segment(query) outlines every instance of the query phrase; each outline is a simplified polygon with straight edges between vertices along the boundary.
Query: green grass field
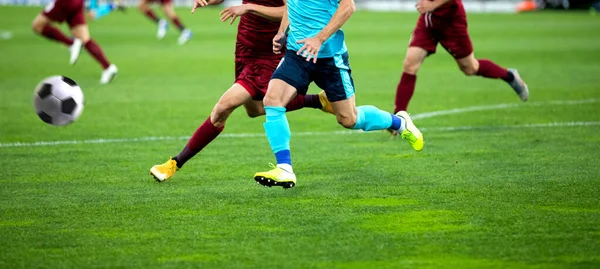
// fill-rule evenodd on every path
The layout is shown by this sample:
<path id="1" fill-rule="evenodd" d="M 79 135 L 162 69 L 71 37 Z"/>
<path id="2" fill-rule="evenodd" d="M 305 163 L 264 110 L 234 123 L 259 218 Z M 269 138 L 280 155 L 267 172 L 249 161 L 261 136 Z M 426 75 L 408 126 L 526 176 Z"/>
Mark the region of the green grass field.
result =
<path id="1" fill-rule="evenodd" d="M 523 104 L 504 82 L 464 76 L 442 48 L 423 65 L 410 111 L 425 135 L 425 151 L 416 154 L 403 140 L 392 140 L 384 133 L 345 133 L 332 116 L 310 109 L 288 114 L 293 134 L 292 147 L 298 186 L 289 190 L 259 187 L 251 177 L 274 160 L 262 127 L 265 118 L 248 119 L 243 110 L 235 111 L 222 136 L 191 161 L 168 182 L 156 184 L 148 173 L 150 167 L 176 155 L 199 124 L 207 117 L 218 98 L 233 82 L 233 51 L 236 28 L 218 22 L 218 9 L 200 10 L 193 15 L 181 8 L 182 21 L 195 31 L 193 40 L 185 46 L 176 46 L 177 32 L 172 30 L 162 42 L 155 39 L 155 27 L 133 8 L 126 14 L 116 13 L 90 24 L 92 35 L 121 71 L 112 85 L 99 86 L 100 68 L 85 51 L 76 66 L 68 66 L 68 49 L 32 34 L 30 23 L 41 8 L 0 7 L 0 31 L 11 31 L 13 37 L 0 42 L 0 268 L 415 268 L 600 268 L 600 18 L 583 13 L 500 14 L 471 14 L 469 25 L 477 57 L 492 59 L 505 67 L 517 67 L 531 88 L 531 100 Z M 345 28 L 359 105 L 371 104 L 391 111 L 405 51 L 417 14 L 357 12 Z M 32 106 L 33 89 L 41 79 L 58 73 L 75 79 L 84 90 L 87 105 L 80 119 L 68 127 L 48 126 L 37 118 Z M 76 141 L 69 144 L 39 145 L 39 141 Z"/>

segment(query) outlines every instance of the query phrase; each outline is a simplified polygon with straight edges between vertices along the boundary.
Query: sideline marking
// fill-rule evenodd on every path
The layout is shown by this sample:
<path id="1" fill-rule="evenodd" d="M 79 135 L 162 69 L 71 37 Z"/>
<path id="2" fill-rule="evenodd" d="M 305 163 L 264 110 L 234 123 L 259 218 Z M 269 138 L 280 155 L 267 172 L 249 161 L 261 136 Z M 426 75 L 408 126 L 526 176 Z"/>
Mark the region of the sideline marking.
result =
<path id="1" fill-rule="evenodd" d="M 122 138 L 112 139 L 99 139 L 77 140 L 53 141 L 24 142 L 4 143 L 0 143 L 0 148 L 21 147 L 32 147 L 49 146 L 66 145 L 89 144 L 129 143 L 134 142 L 161 141 L 189 140 L 190 136 L 161 136 L 159 137 Z M 534 128 L 561 127 L 594 126 L 600 126 L 600 121 L 594 121 L 590 122 L 558 122 L 539 124 L 505 125 L 497 126 L 467 126 L 445 127 L 439 127 L 419 128 L 423 131 L 453 131 L 476 130 L 503 129 Z M 294 136 L 309 136 L 332 135 L 344 135 L 366 133 L 362 131 L 348 130 L 343 131 L 325 132 L 302 132 L 294 133 Z M 244 138 L 265 137 L 265 133 L 242 133 L 240 134 L 223 134 L 218 137 L 226 138 Z"/>
<path id="2" fill-rule="evenodd" d="M 513 108 L 531 106 L 559 105 L 574 105 L 583 104 L 596 103 L 600 102 L 600 99 L 585 99 L 581 100 L 574 100 L 552 101 L 546 101 L 523 103 L 499 104 L 493 105 L 489 105 L 475 106 L 460 108 L 446 110 L 442 110 L 417 114 L 416 114 L 410 118 L 414 119 L 423 119 L 435 117 L 462 113 L 478 111 L 495 110 Z"/>

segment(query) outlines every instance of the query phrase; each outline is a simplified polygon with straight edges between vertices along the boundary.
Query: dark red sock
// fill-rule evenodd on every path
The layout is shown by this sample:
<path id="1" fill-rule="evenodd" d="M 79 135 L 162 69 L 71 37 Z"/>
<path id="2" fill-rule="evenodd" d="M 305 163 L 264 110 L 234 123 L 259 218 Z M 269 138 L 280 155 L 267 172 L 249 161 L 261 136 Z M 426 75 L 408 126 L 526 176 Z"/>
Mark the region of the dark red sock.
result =
<path id="1" fill-rule="evenodd" d="M 416 75 L 409 74 L 405 72 L 403 72 L 399 83 L 397 87 L 395 99 L 395 106 L 394 113 L 397 113 L 399 111 L 406 111 L 409 103 L 413 95 L 415 89 L 416 79 Z"/>
<path id="2" fill-rule="evenodd" d="M 479 69 L 477 73 L 477 75 L 488 78 L 500 78 L 508 82 L 509 80 L 509 74 L 507 70 L 499 66 L 493 62 L 489 60 L 485 59 L 478 59 L 479 65 Z"/>
<path id="3" fill-rule="evenodd" d="M 319 96 L 315 94 L 310 94 L 308 95 L 298 95 L 290 101 L 286 107 L 286 111 L 292 111 L 300 109 L 306 107 L 322 109 L 322 106 L 319 100 Z"/>
<path id="4" fill-rule="evenodd" d="M 171 18 L 172 21 L 175 26 L 181 31 L 183 31 L 185 28 L 180 21 L 178 17 L 173 17 L 175 18 Z"/>
<path id="5" fill-rule="evenodd" d="M 66 36 L 57 28 L 54 27 L 50 25 L 46 25 L 42 30 L 41 35 L 42 35 L 47 38 L 64 44 L 69 46 L 73 44 L 73 39 Z"/>
<path id="6" fill-rule="evenodd" d="M 207 145 L 211 142 L 223 131 L 224 127 L 218 128 L 213 125 L 209 116 L 204 122 L 194 133 L 188 142 L 188 143 L 177 157 L 173 158 L 177 161 L 178 167 L 180 167 L 193 157 L 199 152 Z"/>
<path id="7" fill-rule="evenodd" d="M 86 50 L 101 64 L 103 69 L 107 69 L 110 65 L 103 52 L 99 45 L 92 39 L 90 39 L 85 45 Z"/>
<path id="8" fill-rule="evenodd" d="M 151 20 L 155 22 L 156 23 L 158 23 L 160 19 L 158 18 L 154 12 L 150 9 L 148 9 L 144 14 Z"/>

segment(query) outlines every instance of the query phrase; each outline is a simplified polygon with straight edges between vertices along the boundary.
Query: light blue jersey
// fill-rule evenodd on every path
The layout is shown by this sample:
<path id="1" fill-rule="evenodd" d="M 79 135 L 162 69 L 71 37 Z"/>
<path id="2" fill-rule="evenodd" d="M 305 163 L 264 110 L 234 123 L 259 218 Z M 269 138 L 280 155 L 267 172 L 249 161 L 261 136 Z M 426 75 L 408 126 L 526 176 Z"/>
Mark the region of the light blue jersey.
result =
<path id="1" fill-rule="evenodd" d="M 288 34 L 287 45 L 287 50 L 298 51 L 304 44 L 297 44 L 297 41 L 316 36 L 329 22 L 338 8 L 339 4 L 339 0 L 287 0 L 287 8 L 290 25 Z M 340 29 L 324 42 L 319 52 L 318 58 L 328 58 L 343 54 L 348 51 L 344 39 L 344 32 Z"/>

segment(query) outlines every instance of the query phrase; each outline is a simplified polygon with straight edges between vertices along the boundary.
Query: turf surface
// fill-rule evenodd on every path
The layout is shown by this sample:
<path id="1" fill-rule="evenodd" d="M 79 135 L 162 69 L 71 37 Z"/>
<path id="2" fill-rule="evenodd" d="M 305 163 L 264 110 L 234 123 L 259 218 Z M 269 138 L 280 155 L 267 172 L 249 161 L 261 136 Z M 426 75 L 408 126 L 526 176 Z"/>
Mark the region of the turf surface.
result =
<path id="1" fill-rule="evenodd" d="M 178 153 L 197 126 L 207 117 L 219 96 L 233 81 L 233 45 L 236 28 L 218 22 L 218 9 L 199 10 L 194 16 L 180 9 L 182 21 L 195 31 L 192 42 L 182 47 L 176 45 L 177 34 L 173 27 L 164 41 L 155 40 L 155 27 L 132 8 L 127 14 L 116 13 L 90 24 L 92 35 L 121 71 L 112 85 L 99 86 L 100 68 L 85 51 L 75 67 L 69 66 L 67 48 L 31 34 L 30 22 L 41 8 L 0 7 L 0 31 L 11 31 L 12 39 L 0 40 L 0 220 L 0 268 L 80 268 L 103 267 L 179 268 L 192 267 L 223 268 L 529 268 L 600 267 L 600 49 L 600 20 L 584 13 L 551 13 L 512 15 L 469 14 L 470 30 L 477 56 L 491 59 L 504 66 L 518 68 L 532 90 L 529 103 L 521 103 L 505 82 L 462 76 L 452 59 L 441 49 L 422 66 L 410 111 L 425 134 L 426 148 L 417 154 L 402 140 L 390 140 L 386 133 L 345 133 L 330 115 L 311 109 L 288 114 L 293 134 L 292 147 L 298 186 L 290 190 L 258 187 L 251 176 L 274 161 L 262 128 L 263 118 L 249 119 L 241 109 L 234 113 L 222 137 L 209 146 L 168 182 L 158 184 L 147 174 L 150 167 Z M 417 14 L 358 12 L 345 27 L 359 104 L 372 104 L 391 111 L 404 53 Z M 83 87 L 87 106 L 78 122 L 63 128 L 48 126 L 38 119 L 32 108 L 32 90 L 42 78 L 57 74 L 72 77 Z M 57 145 L 39 145 L 39 141 L 72 141 Z"/>

